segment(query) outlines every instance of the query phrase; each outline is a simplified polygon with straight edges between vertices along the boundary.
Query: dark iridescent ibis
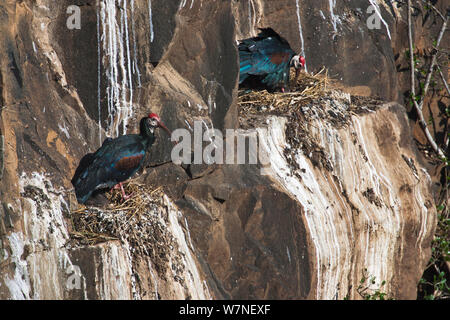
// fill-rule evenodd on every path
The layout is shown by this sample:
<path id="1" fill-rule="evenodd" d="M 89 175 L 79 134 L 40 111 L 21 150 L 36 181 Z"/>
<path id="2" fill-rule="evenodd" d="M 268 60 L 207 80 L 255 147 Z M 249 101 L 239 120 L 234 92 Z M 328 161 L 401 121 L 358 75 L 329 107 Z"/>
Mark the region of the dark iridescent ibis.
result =
<path id="1" fill-rule="evenodd" d="M 239 83 L 242 84 L 249 76 L 255 76 L 260 79 L 261 83 L 272 89 L 280 88 L 284 93 L 284 89 L 289 86 L 290 71 L 290 67 L 294 67 L 296 71 L 296 78 L 298 78 L 301 68 L 305 66 L 305 61 L 304 57 L 295 53 L 291 48 L 287 41 L 270 28 L 263 28 L 257 37 L 241 40 L 238 47 L 239 52 L 240 66 Z"/>
<path id="2" fill-rule="evenodd" d="M 79 203 L 85 203 L 95 190 L 113 187 L 119 185 L 122 191 L 122 195 L 126 198 L 123 188 L 121 183 L 134 175 L 143 165 L 146 152 L 155 141 L 155 129 L 159 127 L 171 134 L 169 130 L 161 121 L 158 115 L 152 113 L 140 120 L 140 133 L 124 135 L 114 139 L 108 138 L 104 141 L 101 147 L 95 153 L 89 153 L 82 158 L 71 181 L 74 186 L 77 199 Z"/>

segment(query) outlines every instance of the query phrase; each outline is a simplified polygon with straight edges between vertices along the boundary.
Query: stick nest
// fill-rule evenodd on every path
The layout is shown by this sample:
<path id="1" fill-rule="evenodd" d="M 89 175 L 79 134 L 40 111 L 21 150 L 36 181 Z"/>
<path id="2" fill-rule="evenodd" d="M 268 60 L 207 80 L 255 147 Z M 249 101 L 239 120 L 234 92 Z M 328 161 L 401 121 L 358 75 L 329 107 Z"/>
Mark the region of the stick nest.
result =
<path id="1" fill-rule="evenodd" d="M 291 71 L 290 84 L 291 92 L 275 92 L 271 93 L 266 90 L 247 90 L 241 89 L 239 93 L 240 114 L 250 114 L 259 113 L 262 111 L 273 111 L 273 113 L 284 113 L 293 108 L 297 108 L 310 102 L 326 95 L 332 81 L 328 76 L 328 71 L 323 67 L 318 73 L 314 74 L 301 73 L 296 82 L 295 79 L 295 71 Z"/>
<path id="2" fill-rule="evenodd" d="M 301 150 L 311 161 L 313 165 L 331 171 L 333 170 L 328 154 L 321 145 L 320 135 L 314 133 L 333 128 L 338 129 L 349 125 L 352 115 L 364 113 L 374 112 L 382 101 L 369 97 L 353 96 L 340 90 L 337 82 L 329 77 L 327 69 L 323 68 L 315 74 L 301 73 L 298 79 L 295 79 L 295 71 L 291 71 L 291 92 L 269 92 L 265 90 L 239 90 L 238 100 L 240 128 L 246 129 L 266 126 L 267 115 L 281 116 L 288 119 L 286 126 L 286 138 L 287 146 L 284 151 L 287 159 L 294 171 L 301 169 L 296 162 L 295 157 L 297 150 Z"/>
<path id="3" fill-rule="evenodd" d="M 124 185 L 125 192 L 133 196 L 122 202 L 121 190 L 113 190 L 105 194 L 111 205 L 106 209 L 82 206 L 75 211 L 71 212 L 72 229 L 70 233 L 72 245 L 77 246 L 93 245 L 110 240 L 119 240 L 130 245 L 132 257 L 138 259 L 143 256 L 149 256 L 160 277 L 164 278 L 169 260 L 171 260 L 173 265 L 179 265 L 182 269 L 184 264 L 175 262 L 178 250 L 178 244 L 168 229 L 169 222 L 167 205 L 163 201 L 164 194 L 162 187 L 154 188 L 131 181 Z"/>

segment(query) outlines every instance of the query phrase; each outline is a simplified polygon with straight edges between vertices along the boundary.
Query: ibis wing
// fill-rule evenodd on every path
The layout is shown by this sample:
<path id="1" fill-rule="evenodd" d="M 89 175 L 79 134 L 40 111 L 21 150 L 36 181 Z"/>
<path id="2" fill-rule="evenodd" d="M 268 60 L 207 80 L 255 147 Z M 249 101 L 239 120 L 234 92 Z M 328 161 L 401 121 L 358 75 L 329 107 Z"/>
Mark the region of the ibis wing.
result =
<path id="1" fill-rule="evenodd" d="M 141 138 L 137 135 L 125 135 L 105 143 L 83 163 L 84 167 L 77 171 L 74 177 L 73 182 L 78 201 L 84 203 L 90 196 L 95 189 L 106 187 L 111 187 L 118 183 L 127 179 L 133 175 L 142 165 L 146 150 Z"/>
<path id="2" fill-rule="evenodd" d="M 118 159 L 115 163 L 113 167 L 113 168 L 119 172 L 126 172 L 130 170 L 134 170 L 140 166 L 140 162 L 143 160 L 144 154 L 145 153 L 139 153 L 135 154 L 132 154 L 124 156 Z"/>
<path id="3" fill-rule="evenodd" d="M 95 158 L 95 153 L 88 153 L 81 159 L 79 164 L 77 168 L 71 181 L 73 185 L 77 184 L 81 174 L 91 165 Z M 108 143 L 114 139 L 107 137 L 104 141 L 102 145 L 102 147 L 106 145 Z"/>
<path id="4" fill-rule="evenodd" d="M 93 162 L 93 167 L 100 171 L 101 171 L 102 176 L 98 178 L 101 183 L 115 184 L 127 179 L 137 171 L 141 165 L 146 151 L 142 142 L 138 139 L 130 139 L 130 135 L 126 136 L 122 136 L 116 139 L 116 143 L 112 143 L 105 146 L 105 148 L 97 153 L 95 160 Z M 131 136 L 131 138 L 136 138 L 135 136 Z"/>
<path id="5" fill-rule="evenodd" d="M 287 43 L 283 43 L 276 37 L 269 37 L 263 39 L 255 38 L 247 39 L 242 41 L 239 46 L 240 64 L 240 83 L 242 83 L 248 75 L 252 75 L 265 76 L 262 82 L 271 87 L 275 87 L 278 83 L 283 82 L 286 84 L 289 80 L 289 66 L 291 58 L 296 54 L 289 46 Z"/>

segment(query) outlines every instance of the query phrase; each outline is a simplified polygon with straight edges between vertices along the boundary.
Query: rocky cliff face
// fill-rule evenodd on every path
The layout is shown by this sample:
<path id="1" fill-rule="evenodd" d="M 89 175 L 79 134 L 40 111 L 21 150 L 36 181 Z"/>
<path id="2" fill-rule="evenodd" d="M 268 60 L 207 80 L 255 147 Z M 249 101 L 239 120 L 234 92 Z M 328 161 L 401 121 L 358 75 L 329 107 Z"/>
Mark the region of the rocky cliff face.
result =
<path id="1" fill-rule="evenodd" d="M 376 278 L 371 288 L 378 289 L 385 280 L 384 291 L 392 298 L 415 298 L 416 286 L 427 261 L 435 223 L 435 209 L 428 170 L 415 145 L 404 107 L 395 102 L 383 103 L 350 95 L 376 95 L 388 101 L 402 101 L 403 82 L 396 72 L 396 58 L 404 38 L 403 11 L 387 1 L 354 1 L 350 2 L 282 0 L 214 1 L 192 0 L 6 1 L 0 4 L 0 133 L 3 143 L 0 166 L 0 297 L 6 299 L 327 299 L 360 298 L 356 289 L 365 273 Z M 294 48 L 306 56 L 308 72 L 317 72 L 324 64 L 346 93 L 336 90 L 305 105 L 292 103 L 297 112 L 259 113 L 251 124 L 243 126 L 247 135 L 255 136 L 268 162 L 264 168 L 259 165 L 176 165 L 170 162 L 172 143 L 161 134 L 150 154 L 150 161 L 138 181 L 151 196 L 138 216 L 125 210 L 91 208 L 78 210 L 70 180 L 81 156 L 99 147 L 105 137 L 135 132 L 139 118 L 150 111 L 158 113 L 169 128 L 193 128 L 196 119 L 206 127 L 218 129 L 239 128 L 249 115 L 241 113 L 237 102 L 238 58 L 236 40 L 256 34 L 258 27 L 271 26 L 287 38 Z M 374 5 L 380 14 L 381 29 L 368 30 L 368 5 Z M 81 240 L 77 224 L 89 225 Z M 74 22 L 79 9 L 80 30 Z"/>

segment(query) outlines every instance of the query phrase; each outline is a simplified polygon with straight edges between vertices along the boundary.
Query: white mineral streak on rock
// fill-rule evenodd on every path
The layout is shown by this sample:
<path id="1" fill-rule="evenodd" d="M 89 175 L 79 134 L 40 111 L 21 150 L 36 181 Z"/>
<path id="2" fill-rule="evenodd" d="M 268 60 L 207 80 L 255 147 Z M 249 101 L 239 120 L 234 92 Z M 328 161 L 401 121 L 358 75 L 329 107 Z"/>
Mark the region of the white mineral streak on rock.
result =
<path id="1" fill-rule="evenodd" d="M 112 299 L 117 300 L 128 300 L 132 299 L 132 286 L 130 285 L 131 273 L 131 260 L 125 249 L 117 242 L 108 242 L 100 245 L 102 248 L 101 260 L 100 264 L 105 267 L 98 270 L 101 274 L 96 274 L 96 279 L 97 289 L 99 292 L 99 298 L 102 300 L 108 300 Z"/>
<path id="2" fill-rule="evenodd" d="M 245 37 L 256 36 L 258 32 L 258 27 L 260 27 L 260 22 L 264 15 L 264 6 L 263 1 L 259 0 L 247 0 L 247 4 L 243 3 L 243 12 L 246 12 L 247 22 L 242 21 L 243 25 L 245 24 L 246 27 L 248 27 L 248 33 L 245 34 Z"/>
<path id="3" fill-rule="evenodd" d="M 370 3 L 373 7 L 376 13 L 381 21 L 384 25 L 386 29 L 389 39 L 391 39 L 391 36 L 388 24 L 387 23 L 383 18 L 381 14 L 381 11 L 378 3 L 377 0 L 369 0 Z"/>
<path id="4" fill-rule="evenodd" d="M 189 130 L 193 132 L 193 129 L 187 120 L 185 120 L 186 125 L 188 126 Z"/>
<path id="5" fill-rule="evenodd" d="M 103 52 L 106 58 L 103 62 L 107 79 L 106 91 L 108 110 L 108 119 L 106 131 L 108 136 L 113 137 L 117 137 L 120 133 L 120 124 L 122 124 L 122 133 L 126 133 L 128 121 L 133 115 L 132 99 L 133 95 L 133 91 L 131 75 L 131 57 L 129 47 L 128 25 L 127 8 L 127 0 L 105 0 L 100 3 L 100 12 L 102 31 Z M 121 7 L 119 16 L 116 7 Z"/>
<path id="6" fill-rule="evenodd" d="M 138 58 L 137 49 L 136 37 L 135 26 L 135 14 L 134 16 L 135 11 L 134 6 L 135 0 L 131 0 L 131 24 L 133 43 L 133 73 L 137 75 L 138 88 L 140 88 L 142 84 L 141 83 L 141 76 L 139 68 Z"/>
<path id="7" fill-rule="evenodd" d="M 317 117 L 308 129 L 314 139 L 324 150 L 332 169 L 330 174 L 324 169 L 314 168 L 308 156 L 299 150 L 295 154 L 295 159 L 301 169 L 298 173 L 301 179 L 291 174 L 291 170 L 285 158 L 284 149 L 286 145 L 285 130 L 286 118 L 271 116 L 268 120 L 268 131 L 258 128 L 260 146 L 270 159 L 270 167 L 265 172 L 302 205 L 309 235 L 314 245 L 317 283 L 316 299 L 343 299 L 344 289 L 350 285 L 357 286 L 366 267 L 368 274 L 375 277 L 376 282 L 371 288 L 378 288 L 384 279 L 387 284 L 382 288 L 389 292 L 389 284 L 396 271 L 395 263 L 399 258 L 399 238 L 402 234 L 404 220 L 412 217 L 406 217 L 398 192 L 398 173 L 393 169 L 387 169 L 381 148 L 377 143 L 373 131 L 376 115 L 370 113 L 364 116 L 352 116 L 349 126 L 336 130 L 331 123 Z M 430 236 L 429 216 L 421 191 L 428 182 L 415 186 L 413 204 L 419 231 L 416 247 L 421 248 L 422 240 Z M 379 200 L 379 204 L 372 203 L 363 193 L 370 189 L 373 190 L 373 196 Z M 353 212 L 349 201 L 357 208 L 358 212 Z M 335 101 L 336 108 L 344 108 L 339 103 Z"/>
<path id="8" fill-rule="evenodd" d="M 133 106 L 133 89 L 132 66 L 132 60 L 130 52 L 130 42 L 128 29 L 127 0 L 124 0 L 123 7 L 124 5 L 123 15 L 123 19 L 125 23 L 124 28 L 125 26 L 125 37 L 127 58 L 126 59 L 127 63 L 126 67 L 127 67 L 128 78 L 129 96 L 128 105 L 128 110 L 132 110 Z M 127 128 L 127 121 L 124 121 L 123 128 L 123 132 L 126 132 Z"/>
<path id="9" fill-rule="evenodd" d="M 63 215 L 63 211 L 68 211 L 68 205 L 63 196 L 65 190 L 56 190 L 53 186 L 50 179 L 41 173 L 34 172 L 29 175 L 22 173 L 19 180 L 20 192 L 24 194 L 24 204 L 29 204 L 23 208 L 25 215 L 24 223 L 25 231 L 28 235 L 27 239 L 32 242 L 38 242 L 39 240 L 48 238 L 48 245 L 59 248 L 63 247 L 69 236 L 66 227 Z M 47 238 L 50 231 L 51 237 Z M 29 196 L 27 196 L 28 193 L 33 193 Z"/>
<path id="10" fill-rule="evenodd" d="M 253 32 L 254 28 L 254 24 L 252 16 L 252 6 L 254 9 L 254 5 L 252 0 L 248 0 L 248 20 L 249 28 L 250 32 Z"/>
<path id="11" fill-rule="evenodd" d="M 427 231 L 429 230 L 429 223 L 433 223 L 430 221 L 428 221 L 428 215 L 429 217 L 428 209 L 425 205 L 425 202 L 423 197 L 421 193 L 420 187 L 418 185 L 414 186 L 414 199 L 418 207 L 422 209 L 418 211 L 418 220 L 422 222 L 420 226 L 420 229 L 418 237 L 415 244 L 416 247 L 420 248 L 424 239 L 427 235 Z M 422 254 L 423 256 L 423 252 L 421 252 Z"/>
<path id="12" fill-rule="evenodd" d="M 100 33 L 100 1 L 97 6 L 96 12 L 97 20 L 97 53 L 98 57 L 97 62 L 97 108 L 98 116 L 99 138 L 99 147 L 102 143 L 101 116 L 101 65 L 102 67 L 101 60 L 101 45 L 102 37 Z"/>
<path id="13" fill-rule="evenodd" d="M 22 259 L 25 243 L 24 239 L 23 234 L 19 232 L 15 232 L 8 236 L 8 239 L 11 250 L 11 254 L 10 259 L 14 263 L 15 267 L 14 274 L 12 278 L 8 275 L 5 276 L 4 281 L 10 292 L 11 299 L 15 300 L 19 300 L 30 299 L 31 291 L 30 281 L 27 266 L 27 262 Z"/>
<path id="14" fill-rule="evenodd" d="M 341 20 L 338 15 L 335 14 L 334 10 L 336 6 L 336 0 L 329 0 L 329 8 L 330 12 L 331 22 L 332 23 L 334 32 L 337 33 L 337 25 L 341 23 Z"/>
<path id="15" fill-rule="evenodd" d="M 64 124 L 58 124 L 58 127 L 63 134 L 64 132 L 64 135 L 68 138 L 66 139 L 70 139 L 70 136 L 69 131 L 67 127 L 65 122 L 62 123 Z"/>
<path id="16" fill-rule="evenodd" d="M 291 259 L 290 252 L 288 246 L 286 247 L 287 255 L 289 263 L 291 263 Z"/>
<path id="17" fill-rule="evenodd" d="M 209 114 L 213 113 L 212 112 L 212 99 L 210 93 L 208 96 L 208 102 L 207 102 Z"/>
<path id="18" fill-rule="evenodd" d="M 356 129 L 357 139 L 367 160 L 356 159 L 358 177 L 368 177 L 368 179 L 357 181 L 355 196 L 360 195 L 371 187 L 376 197 L 382 201 L 381 207 L 376 206 L 367 203 L 367 199 L 360 196 L 361 209 L 368 212 L 363 214 L 366 219 L 364 225 L 368 228 L 364 246 L 366 250 L 363 262 L 367 269 L 369 274 L 376 277 L 377 281 L 374 287 L 384 280 L 388 281 L 392 277 L 395 254 L 395 243 L 401 229 L 400 225 L 399 204 L 393 187 L 391 182 L 383 173 L 384 163 L 378 156 L 379 150 L 372 151 L 376 148 L 376 144 L 371 143 L 370 153 L 368 147 L 365 141 L 368 133 L 361 130 L 371 127 L 367 122 L 363 125 L 360 123 L 366 121 L 367 117 L 352 117 L 353 124 Z"/>
<path id="19" fill-rule="evenodd" d="M 326 20 L 326 18 L 322 10 L 319 10 L 319 12 L 321 16 L 322 19 L 325 20 Z"/>
<path id="20" fill-rule="evenodd" d="M 68 238 L 68 233 L 62 213 L 70 210 L 63 196 L 63 190 L 56 190 L 49 179 L 44 174 L 35 172 L 28 175 L 24 173 L 19 177 L 19 183 L 20 191 L 23 195 L 21 213 L 23 217 L 23 233 L 19 232 L 13 233 L 7 238 L 12 251 L 11 258 L 15 266 L 13 278 L 5 276 L 5 282 L 9 289 L 12 299 L 63 299 L 66 288 L 66 269 L 73 265 L 67 255 L 67 251 L 64 246 Z M 23 256 L 25 246 L 27 250 Z"/>
<path id="21" fill-rule="evenodd" d="M 188 0 L 181 0 L 179 7 L 179 11 L 180 10 L 186 5 L 187 1 Z"/>
<path id="22" fill-rule="evenodd" d="M 148 5 L 149 17 L 150 35 L 150 42 L 153 42 L 154 38 L 153 22 L 152 19 L 152 9 L 151 0 L 148 0 Z"/>
<path id="23" fill-rule="evenodd" d="M 127 263 L 126 268 L 127 271 L 130 276 L 130 283 L 132 298 L 135 300 L 140 300 L 141 296 L 138 289 L 137 281 L 134 271 L 133 273 L 132 259 L 131 250 L 128 241 L 124 240 L 124 243 L 122 247 L 125 253 Z"/>
<path id="24" fill-rule="evenodd" d="M 206 290 L 203 282 L 201 278 L 195 261 L 188 246 L 185 235 L 178 220 L 181 214 L 168 197 L 164 195 L 164 202 L 167 207 L 169 223 L 167 227 L 173 235 L 179 246 L 179 250 L 183 253 L 183 262 L 186 268 L 184 272 L 184 276 L 188 290 L 193 300 L 198 299 L 202 300 L 211 299 L 207 286 Z M 180 296 L 184 296 L 184 289 L 180 286 L 179 290 L 183 290 L 179 294 Z"/>
<path id="25" fill-rule="evenodd" d="M 152 281 L 154 289 L 154 298 L 155 300 L 159 299 L 158 286 L 158 281 L 156 275 L 155 277 L 155 272 L 153 271 L 153 267 L 150 259 L 148 259 L 148 266 Z"/>
<path id="26" fill-rule="evenodd" d="M 296 6 L 297 12 L 296 10 L 297 15 L 298 25 L 300 39 L 301 45 L 301 50 L 300 54 L 306 59 L 303 34 L 301 21 L 300 12 L 299 0 L 296 0 Z M 305 70 L 307 73 L 307 65 L 305 62 Z"/>
<path id="27" fill-rule="evenodd" d="M 184 220 L 186 227 L 187 234 L 188 240 L 189 245 L 192 250 L 194 250 L 194 248 L 191 238 L 189 227 L 188 223 L 186 218 L 184 218 Z"/>
<path id="28" fill-rule="evenodd" d="M 270 117 L 268 123 L 269 127 L 266 135 L 265 130 L 257 129 L 259 137 L 260 147 L 265 150 L 270 162 L 270 168 L 266 170 L 266 173 L 272 171 L 270 176 L 280 183 L 286 190 L 290 194 L 296 198 L 304 208 L 308 227 L 310 231 L 310 236 L 316 248 L 317 280 L 318 284 L 317 289 L 317 297 L 321 297 L 323 288 L 327 288 L 327 283 L 334 276 L 326 274 L 324 281 L 322 273 L 322 263 L 325 258 L 323 253 L 329 253 L 331 249 L 330 243 L 326 240 L 330 239 L 328 230 L 323 230 L 324 232 L 320 235 L 314 220 L 314 212 L 325 212 L 327 205 L 327 201 L 325 201 L 320 189 L 314 190 L 317 183 L 314 178 L 312 170 L 308 162 L 301 158 L 297 159 L 301 168 L 306 170 L 301 182 L 294 176 L 290 174 L 290 168 L 284 156 L 283 150 L 285 145 L 285 129 L 286 119 L 282 118 Z M 326 269 L 333 273 L 330 264 Z M 326 218 L 321 215 L 317 218 Z"/>
<path id="29" fill-rule="evenodd" d="M 121 72 L 121 77 L 122 81 L 121 88 L 121 99 L 119 107 L 122 111 L 122 133 L 126 133 L 127 129 L 127 126 L 130 114 L 130 108 L 127 104 L 127 90 L 129 90 L 129 95 L 132 96 L 132 88 L 127 76 L 129 70 L 131 73 L 131 68 L 128 70 L 129 63 L 125 63 L 130 61 L 130 57 L 126 55 L 125 48 L 128 44 L 126 40 L 126 36 L 127 30 L 125 30 L 126 21 L 125 17 L 127 9 L 126 4 L 126 0 L 118 0 L 119 7 L 121 5 L 120 16 L 120 30 L 118 33 L 119 55 L 119 65 Z M 124 38 L 125 40 L 125 46 L 124 43 Z M 120 122 L 117 123 L 120 125 Z"/>

